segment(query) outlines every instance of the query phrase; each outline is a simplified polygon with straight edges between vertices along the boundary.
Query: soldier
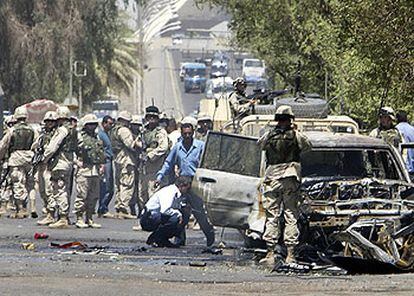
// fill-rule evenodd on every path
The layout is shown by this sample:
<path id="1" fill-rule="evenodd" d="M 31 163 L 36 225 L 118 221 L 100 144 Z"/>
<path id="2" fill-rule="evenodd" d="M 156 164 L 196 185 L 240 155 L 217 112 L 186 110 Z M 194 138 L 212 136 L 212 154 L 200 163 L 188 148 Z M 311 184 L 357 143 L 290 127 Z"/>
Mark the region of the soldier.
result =
<path id="1" fill-rule="evenodd" d="M 140 179 L 141 183 L 141 189 L 138 203 L 140 212 L 145 204 L 155 191 L 156 174 L 161 168 L 165 159 L 168 155 L 169 143 L 168 136 L 166 130 L 159 126 L 159 109 L 155 106 L 150 106 L 146 108 L 145 119 L 147 125 L 143 135 L 143 141 L 140 140 L 139 147 L 145 149 L 146 160 L 144 164 L 143 173 Z"/>
<path id="2" fill-rule="evenodd" d="M 213 129 L 213 122 L 210 116 L 208 115 L 200 114 L 197 119 L 197 123 L 198 127 L 196 131 L 195 138 L 204 142 L 206 141 L 207 137 L 207 133 L 208 131 Z"/>
<path id="3" fill-rule="evenodd" d="M 372 130 L 369 136 L 382 139 L 389 144 L 393 146 L 399 150 L 399 145 L 404 141 L 401 134 L 395 126 L 394 123 L 395 119 L 395 114 L 394 110 L 390 107 L 382 107 L 379 112 L 379 127 Z"/>
<path id="4" fill-rule="evenodd" d="M 232 110 L 233 118 L 240 118 L 244 113 L 245 115 L 250 108 L 250 106 L 256 101 L 252 100 L 251 100 L 246 97 L 246 89 L 247 85 L 243 77 L 237 77 L 233 82 L 234 91 L 230 94 L 229 98 L 229 102 Z"/>
<path id="5" fill-rule="evenodd" d="M 50 181 L 51 174 L 46 163 L 42 162 L 38 165 L 35 183 L 35 187 L 36 191 L 40 193 L 40 196 L 43 202 L 43 206 L 42 213 L 47 215 L 47 211 L 48 203 L 52 201 L 52 187 Z M 42 158 L 44 157 L 44 152 L 45 148 L 49 143 L 51 139 L 56 128 L 56 124 L 57 116 L 56 112 L 52 111 L 48 111 L 45 115 L 43 120 L 44 126 L 40 135 L 34 145 L 35 153 L 39 153 L 42 155 L 38 155 Z M 38 225 L 47 225 L 43 223 L 45 218 L 37 222 Z"/>
<path id="6" fill-rule="evenodd" d="M 139 157 L 135 157 L 135 166 L 136 170 L 135 173 L 134 192 L 131 200 L 129 205 L 131 214 L 135 216 L 137 215 L 137 211 L 136 207 L 138 202 L 138 197 L 140 189 L 139 186 L 139 179 L 142 173 L 143 172 L 140 172 L 141 165 L 140 164 L 141 159 Z M 130 126 L 132 132 L 134 137 L 134 139 L 136 139 L 140 138 L 143 131 L 144 126 L 143 125 L 143 120 L 142 116 L 138 115 L 133 115 L 132 118 Z M 140 208 L 138 204 L 138 214 Z"/>
<path id="7" fill-rule="evenodd" d="M 68 108 L 64 106 L 60 106 L 57 111 L 57 128 L 45 149 L 44 158 L 45 164 L 46 162 L 51 173 L 52 199 L 48 202 L 47 209 L 48 212 L 43 225 L 49 225 L 50 228 L 68 228 L 69 201 L 71 189 L 70 187 L 73 168 L 74 154 L 77 149 L 77 132 L 70 123 L 69 119 L 70 115 L 70 112 Z M 58 219 L 55 223 L 54 218 L 56 207 L 58 210 Z"/>
<path id="8" fill-rule="evenodd" d="M 262 136 L 258 142 L 266 154 L 266 169 L 264 179 L 262 183 L 263 197 L 263 204 L 266 214 L 266 218 L 265 231 L 262 238 L 267 242 L 268 250 L 266 257 L 260 261 L 261 264 L 270 265 L 276 271 L 283 263 L 283 259 L 281 255 L 281 248 L 278 244 L 281 236 L 281 229 L 279 223 L 280 216 L 283 215 L 285 223 L 283 238 L 287 251 L 286 263 L 294 262 L 294 248 L 298 245 L 299 232 L 297 224 L 298 214 L 298 208 L 300 200 L 301 167 L 300 162 L 300 154 L 311 149 L 311 145 L 307 138 L 293 128 L 292 122 L 294 115 L 290 106 L 281 106 L 276 110 L 275 119 L 278 123 L 276 127 Z"/>
<path id="9" fill-rule="evenodd" d="M 92 217 L 95 212 L 95 208 L 99 197 L 99 185 L 100 180 L 99 175 L 103 173 L 103 166 L 105 162 L 105 155 L 102 141 L 98 137 L 96 131 L 98 124 L 98 118 L 93 114 L 86 114 L 81 120 L 83 127 L 78 139 L 77 163 L 78 169 L 76 176 L 77 194 L 74 204 L 75 213 L 77 218 L 76 227 L 81 228 L 85 228 L 89 227 L 94 228 L 101 228 L 101 225 L 94 222 Z M 85 213 L 85 219 L 83 216 Z"/>
<path id="10" fill-rule="evenodd" d="M 1 185 L 0 193 L 1 191 L 0 198 L 0 216 L 7 214 L 7 204 L 14 209 L 14 208 L 11 204 L 12 189 L 10 179 L 8 160 L 9 156 L 7 152 L 1 162 L 2 167 L 1 174 L 1 180 L 0 187 Z M 12 115 L 5 118 L 4 124 L 3 128 L 4 128 L 3 132 L 4 138 L 6 135 L 17 121 L 15 119 L 13 115 Z"/>
<path id="11" fill-rule="evenodd" d="M 130 214 L 129 204 L 133 195 L 136 169 L 135 157 L 136 151 L 134 150 L 135 146 L 133 135 L 130 129 L 131 115 L 128 111 L 121 111 L 118 116 L 116 124 L 112 129 L 110 135 L 115 161 L 115 170 L 116 194 L 115 203 L 116 217 L 122 219 L 134 219 L 137 217 Z"/>
<path id="12" fill-rule="evenodd" d="M 12 199 L 16 211 L 10 214 L 10 218 L 19 218 L 19 219 L 27 217 L 27 210 L 24 209 L 27 202 L 29 193 L 28 190 L 29 187 L 27 174 L 30 170 L 33 153 L 31 149 L 36 136 L 34 130 L 26 123 L 27 113 L 26 107 L 23 106 L 16 108 L 14 116 L 17 122 L 0 142 L 0 159 L 3 159 L 6 153 L 9 153 L 8 164 L 10 168 L 10 180 L 13 192 Z"/>

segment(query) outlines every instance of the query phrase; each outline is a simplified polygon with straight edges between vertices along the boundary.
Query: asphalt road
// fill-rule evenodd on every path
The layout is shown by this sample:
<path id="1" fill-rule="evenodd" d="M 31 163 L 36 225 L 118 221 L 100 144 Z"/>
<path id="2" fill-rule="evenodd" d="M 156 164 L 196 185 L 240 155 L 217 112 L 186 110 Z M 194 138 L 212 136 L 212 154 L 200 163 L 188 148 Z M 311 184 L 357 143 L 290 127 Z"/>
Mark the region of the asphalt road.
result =
<path id="1" fill-rule="evenodd" d="M 371 295 L 385 295 L 413 295 L 412 275 L 365 276 L 328 276 L 320 273 L 304 275 L 293 274 L 289 275 L 270 273 L 256 266 L 252 253 L 243 251 L 238 234 L 233 230 L 226 230 L 224 237 L 227 246 L 221 255 L 204 254 L 204 239 L 202 233 L 198 231 L 188 230 L 188 245 L 178 249 L 154 248 L 145 245 L 145 240 L 148 234 L 144 232 L 135 232 L 130 229 L 136 221 L 128 220 L 96 219 L 103 225 L 102 229 L 77 229 L 73 226 L 65 230 L 51 230 L 46 227 L 37 227 L 33 219 L 15 220 L 0 217 L 0 295 L 137 295 L 270 295 L 282 293 L 286 295 Z M 77 240 L 88 246 L 87 251 L 54 248 L 50 246 L 51 242 L 61 244 Z M 34 232 L 46 232 L 50 237 L 45 240 L 33 240 Z M 34 243 L 35 250 L 26 250 L 21 247 L 25 243 Z"/>

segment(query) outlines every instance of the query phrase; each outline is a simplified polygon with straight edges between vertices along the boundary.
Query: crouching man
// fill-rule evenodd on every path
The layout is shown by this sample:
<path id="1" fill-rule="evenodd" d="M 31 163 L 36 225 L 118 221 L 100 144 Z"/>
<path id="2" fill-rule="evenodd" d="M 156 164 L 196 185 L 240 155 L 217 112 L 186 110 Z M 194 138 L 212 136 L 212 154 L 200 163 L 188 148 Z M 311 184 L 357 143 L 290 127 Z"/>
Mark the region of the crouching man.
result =
<path id="1" fill-rule="evenodd" d="M 147 240 L 147 244 L 159 247 L 177 247 L 169 241 L 169 239 L 180 234 L 188 221 L 189 213 L 185 204 L 185 196 L 191 186 L 191 178 L 186 176 L 181 176 L 176 179 L 175 183 L 161 189 L 151 196 L 143 209 L 140 221 L 142 229 L 146 231 L 152 232 Z"/>

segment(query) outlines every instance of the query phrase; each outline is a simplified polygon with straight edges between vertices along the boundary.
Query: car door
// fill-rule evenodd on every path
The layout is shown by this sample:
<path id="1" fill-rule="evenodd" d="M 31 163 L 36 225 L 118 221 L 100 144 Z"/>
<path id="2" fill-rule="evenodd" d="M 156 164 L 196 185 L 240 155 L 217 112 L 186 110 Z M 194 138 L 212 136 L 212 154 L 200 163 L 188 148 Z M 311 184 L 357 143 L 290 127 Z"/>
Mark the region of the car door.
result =
<path id="1" fill-rule="evenodd" d="M 193 182 L 193 189 L 195 193 L 203 198 L 210 221 L 217 226 L 245 229 L 251 228 L 255 221 L 263 216 L 263 211 L 260 211 L 261 205 L 259 188 L 262 163 L 262 153 L 259 147 L 256 143 L 256 138 L 238 135 L 215 132 L 209 132 L 200 166 L 197 170 Z"/>

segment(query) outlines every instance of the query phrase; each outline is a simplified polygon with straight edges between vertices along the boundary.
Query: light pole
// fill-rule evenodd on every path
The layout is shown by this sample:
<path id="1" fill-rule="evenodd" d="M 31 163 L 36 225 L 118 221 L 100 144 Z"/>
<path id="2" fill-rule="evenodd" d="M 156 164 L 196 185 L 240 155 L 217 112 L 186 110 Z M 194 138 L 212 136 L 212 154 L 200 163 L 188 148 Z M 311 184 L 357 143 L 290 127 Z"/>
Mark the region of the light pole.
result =
<path id="1" fill-rule="evenodd" d="M 78 114 L 80 118 L 82 116 L 83 108 L 82 85 L 82 78 L 85 77 L 86 77 L 87 73 L 86 65 L 84 61 L 75 61 L 73 67 L 74 65 L 74 67 L 73 71 L 75 76 L 79 78 L 79 84 L 78 99 L 79 105 Z"/>

